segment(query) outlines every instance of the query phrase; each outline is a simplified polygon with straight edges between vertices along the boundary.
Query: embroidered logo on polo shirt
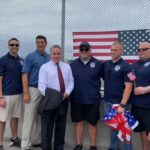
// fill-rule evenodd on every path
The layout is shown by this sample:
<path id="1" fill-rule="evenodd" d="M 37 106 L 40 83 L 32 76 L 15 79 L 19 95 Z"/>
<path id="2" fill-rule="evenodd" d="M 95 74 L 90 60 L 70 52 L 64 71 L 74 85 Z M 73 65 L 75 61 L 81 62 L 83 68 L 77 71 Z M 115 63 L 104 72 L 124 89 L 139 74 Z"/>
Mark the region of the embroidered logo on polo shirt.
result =
<path id="1" fill-rule="evenodd" d="M 121 65 L 116 65 L 115 67 L 115 71 L 119 71 L 121 67 L 119 66 Z"/>
<path id="2" fill-rule="evenodd" d="M 147 62 L 143 65 L 146 67 L 148 67 L 150 65 L 150 61 L 148 62 Z"/>
<path id="3" fill-rule="evenodd" d="M 21 60 L 20 59 L 20 63 L 22 66 L 24 62 Z"/>
<path id="4" fill-rule="evenodd" d="M 91 68 L 95 68 L 96 65 L 95 62 L 91 62 L 90 65 Z"/>

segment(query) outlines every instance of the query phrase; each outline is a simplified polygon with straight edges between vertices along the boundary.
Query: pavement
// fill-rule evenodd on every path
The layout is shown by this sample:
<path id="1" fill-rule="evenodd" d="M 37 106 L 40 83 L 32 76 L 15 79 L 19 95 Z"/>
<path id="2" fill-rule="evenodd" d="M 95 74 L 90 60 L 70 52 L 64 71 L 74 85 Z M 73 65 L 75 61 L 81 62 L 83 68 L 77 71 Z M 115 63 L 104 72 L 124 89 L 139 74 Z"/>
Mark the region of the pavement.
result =
<path id="1" fill-rule="evenodd" d="M 5 139 L 4 144 L 4 146 L 5 150 L 22 150 L 19 148 L 15 147 L 11 147 L 8 145 L 9 143 L 8 139 Z M 64 150 L 73 150 L 73 146 L 65 145 L 65 146 Z M 43 150 L 40 148 L 32 148 L 32 150 Z M 101 148 L 103 147 L 97 149 L 100 150 L 107 150 L 107 148 L 103 148 L 105 147 Z M 88 150 L 87 146 L 85 149 L 84 147 L 84 150 Z"/>

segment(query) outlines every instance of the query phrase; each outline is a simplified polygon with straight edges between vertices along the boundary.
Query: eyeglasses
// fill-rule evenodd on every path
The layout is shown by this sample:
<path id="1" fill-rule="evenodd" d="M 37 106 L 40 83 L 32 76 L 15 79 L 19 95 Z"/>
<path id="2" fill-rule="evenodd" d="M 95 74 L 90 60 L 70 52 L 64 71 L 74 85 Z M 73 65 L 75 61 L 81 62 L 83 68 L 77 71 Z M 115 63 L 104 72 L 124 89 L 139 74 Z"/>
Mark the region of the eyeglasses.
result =
<path id="1" fill-rule="evenodd" d="M 19 47 L 19 44 L 11 44 L 8 46 L 15 47 L 13 46 Z"/>
<path id="2" fill-rule="evenodd" d="M 150 49 L 150 48 L 140 48 L 139 47 L 138 52 L 142 51 L 146 51 Z"/>
<path id="3" fill-rule="evenodd" d="M 81 46 L 80 51 L 83 52 L 83 51 L 88 52 L 89 50 L 89 48 L 88 47 L 84 47 L 82 48 Z"/>

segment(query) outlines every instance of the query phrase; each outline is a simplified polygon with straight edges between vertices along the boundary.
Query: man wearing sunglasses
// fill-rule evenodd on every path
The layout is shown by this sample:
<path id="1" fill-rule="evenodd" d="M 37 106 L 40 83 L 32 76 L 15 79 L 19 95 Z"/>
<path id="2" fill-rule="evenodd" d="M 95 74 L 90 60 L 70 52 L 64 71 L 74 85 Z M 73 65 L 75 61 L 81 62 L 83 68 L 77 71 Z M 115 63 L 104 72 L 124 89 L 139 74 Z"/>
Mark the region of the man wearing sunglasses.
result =
<path id="1" fill-rule="evenodd" d="M 104 105 L 105 113 L 109 112 L 112 108 L 113 104 L 118 104 L 120 105 L 118 108 L 118 113 L 123 113 L 126 107 L 126 105 L 132 90 L 132 81 L 128 78 L 128 74 L 131 73 L 131 69 L 130 65 L 121 58 L 121 57 L 123 53 L 123 47 L 121 43 L 117 41 L 118 42 L 114 42 L 111 47 L 111 56 L 112 60 L 109 60 L 105 62 L 104 67 Z M 110 145 L 109 150 L 118 150 L 119 148 L 119 140 L 117 136 L 118 132 L 111 129 L 110 130 Z M 122 146 L 122 150 L 132 150 L 132 146 L 130 142 L 130 144 L 126 144 L 126 142 L 123 142 Z"/>
<path id="2" fill-rule="evenodd" d="M 150 148 L 150 107 L 150 43 L 146 42 L 144 42 L 139 44 L 138 51 L 139 60 L 134 64 L 132 66 L 136 78 L 134 82 L 134 91 L 132 97 L 132 112 L 139 122 L 139 124 L 135 130 L 135 132 L 139 132 L 140 134 L 142 145 L 142 149 L 145 150 L 149 150 Z"/>
<path id="3" fill-rule="evenodd" d="M 18 124 L 18 118 L 22 117 L 21 116 L 22 106 L 22 82 L 21 77 L 22 73 L 21 72 L 23 64 L 23 59 L 18 56 L 19 47 L 19 43 L 18 39 L 14 38 L 13 38 L 8 41 L 8 45 L 9 51 L 7 54 L 0 58 L 0 104 L 1 102 L 0 109 L 0 150 L 4 150 L 3 143 L 4 132 L 6 124 L 6 123 L 10 118 L 11 120 L 10 124 L 12 135 L 11 141 L 10 145 L 20 147 L 20 140 L 17 136 Z"/>
<path id="4" fill-rule="evenodd" d="M 88 128 L 90 140 L 90 150 L 97 150 L 96 146 L 96 142 L 97 128 L 96 126 L 99 119 L 99 109 L 101 98 L 100 92 L 101 84 L 100 78 L 102 75 L 102 63 L 98 60 L 91 56 L 91 47 L 89 43 L 85 42 L 84 42 L 80 44 L 79 49 L 79 58 L 78 58 L 71 63 L 71 66 L 74 78 L 74 89 L 71 95 L 71 113 L 72 121 L 76 123 L 75 129 L 76 131 L 76 144 L 77 144 L 74 149 L 75 150 L 82 150 L 82 140 L 84 129 L 84 121 L 85 119 L 88 123 Z"/>

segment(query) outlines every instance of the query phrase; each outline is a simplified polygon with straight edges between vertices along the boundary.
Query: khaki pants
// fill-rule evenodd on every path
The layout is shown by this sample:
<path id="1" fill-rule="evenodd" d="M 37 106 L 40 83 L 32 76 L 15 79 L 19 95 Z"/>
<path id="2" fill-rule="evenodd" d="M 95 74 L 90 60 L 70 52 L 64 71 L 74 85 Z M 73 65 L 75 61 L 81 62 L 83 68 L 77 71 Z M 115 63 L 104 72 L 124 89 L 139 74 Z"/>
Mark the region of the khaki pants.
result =
<path id="1" fill-rule="evenodd" d="M 42 97 L 37 88 L 30 87 L 29 90 L 31 99 L 30 102 L 31 103 L 25 104 L 24 117 L 22 131 L 22 141 L 21 146 L 22 150 L 25 150 L 31 148 L 32 144 L 41 144 L 41 119 L 39 115 L 37 113 L 37 109 L 40 99 L 41 101 L 41 97 Z"/>

